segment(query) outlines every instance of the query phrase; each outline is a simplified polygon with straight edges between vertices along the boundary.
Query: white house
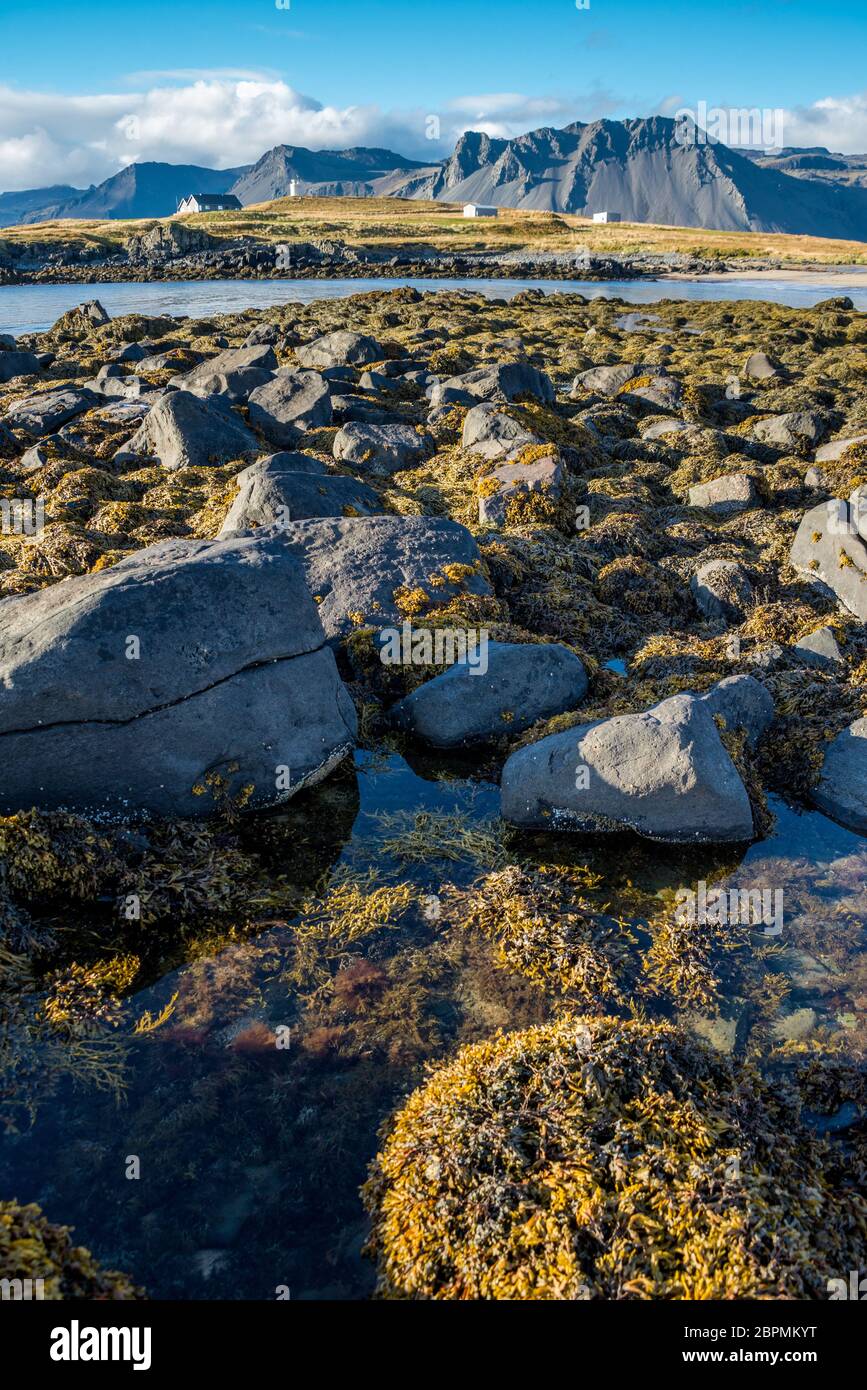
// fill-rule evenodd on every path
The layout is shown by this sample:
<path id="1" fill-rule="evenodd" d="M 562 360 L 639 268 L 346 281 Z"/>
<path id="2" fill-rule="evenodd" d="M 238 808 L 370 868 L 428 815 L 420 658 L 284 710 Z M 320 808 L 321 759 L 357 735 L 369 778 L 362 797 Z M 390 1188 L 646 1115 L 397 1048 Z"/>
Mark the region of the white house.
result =
<path id="1" fill-rule="evenodd" d="M 228 210 L 240 210 L 242 206 L 236 195 L 226 194 L 190 194 L 180 201 L 177 210 L 177 214 L 210 212 Z"/>
<path id="2" fill-rule="evenodd" d="M 617 223 L 621 221 L 621 216 L 620 212 L 610 211 L 607 210 L 594 213 L 592 219 L 594 223 Z"/>
<path id="3" fill-rule="evenodd" d="M 497 217 L 498 213 L 497 207 L 485 205 L 468 204 L 463 206 L 463 217 L 468 218 L 491 217 Z"/>

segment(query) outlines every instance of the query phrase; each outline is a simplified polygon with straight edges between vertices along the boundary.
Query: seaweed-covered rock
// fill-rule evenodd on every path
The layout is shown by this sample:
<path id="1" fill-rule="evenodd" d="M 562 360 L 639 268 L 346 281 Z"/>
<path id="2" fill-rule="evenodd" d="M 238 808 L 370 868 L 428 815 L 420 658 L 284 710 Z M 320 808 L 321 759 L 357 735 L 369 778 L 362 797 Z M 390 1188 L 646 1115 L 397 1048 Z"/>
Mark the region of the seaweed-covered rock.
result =
<path id="1" fill-rule="evenodd" d="M 378 473 L 391 473 L 419 466 L 433 453 L 434 444 L 431 436 L 405 424 L 382 424 L 353 422 L 344 426 L 334 438 L 333 451 L 335 459 Z"/>
<path id="2" fill-rule="evenodd" d="M 502 465 L 486 475 L 481 484 L 478 505 L 479 523 L 498 526 L 506 524 L 510 507 L 531 496 L 551 502 L 559 498 L 566 475 L 556 450 L 525 463 L 519 462 Z"/>
<path id="3" fill-rule="evenodd" d="M 332 404 L 328 385 L 322 376 L 314 371 L 294 371 L 283 369 L 267 382 L 256 387 L 250 394 L 248 404 L 249 421 L 274 445 L 281 448 L 291 447 L 308 430 L 329 425 L 332 419 Z"/>
<path id="4" fill-rule="evenodd" d="M 526 363 L 507 363 L 477 368 L 436 383 L 432 389 L 431 407 L 447 404 L 473 405 L 479 401 L 502 402 L 512 401 L 525 396 L 533 397 L 544 403 L 552 403 L 555 398 L 554 386 L 547 374 Z"/>
<path id="5" fill-rule="evenodd" d="M 863 621 L 867 619 L 867 546 L 859 534 L 856 523 L 858 518 L 845 500 L 832 499 L 813 508 L 804 515 L 793 542 L 790 554 L 791 565 L 806 578 L 832 594 L 851 612 Z"/>
<path id="6" fill-rule="evenodd" d="M 117 818 L 144 812 L 185 816 L 207 814 L 213 807 L 206 791 L 214 782 L 253 805 L 274 805 L 321 777 L 353 747 L 355 712 L 340 680 L 301 569 L 278 531 L 258 537 L 230 537 L 217 541 L 174 541 L 148 548 L 105 570 L 0 603 L 0 748 L 6 769 L 0 793 L 0 807 L 12 811 L 33 805 Z"/>
<path id="7" fill-rule="evenodd" d="M 747 608 L 753 598 L 753 589 L 744 567 L 736 561 L 718 559 L 706 562 L 694 573 L 690 581 L 690 589 L 701 613 L 708 619 L 739 623 L 744 620 Z"/>
<path id="8" fill-rule="evenodd" d="M 501 808 L 504 819 L 521 826 L 597 833 L 630 828 L 646 838 L 674 843 L 690 841 L 712 843 L 747 841 L 754 837 L 753 815 L 747 791 L 721 739 L 714 716 L 724 711 L 710 698 L 679 693 L 641 713 L 621 715 L 548 736 L 513 753 L 504 766 L 501 783 Z M 722 699 L 730 715 L 736 711 L 736 699 L 731 696 Z"/>
<path id="9" fill-rule="evenodd" d="M 289 524 L 282 534 L 301 560 L 327 637 L 342 637 L 361 625 L 377 628 L 394 625 L 463 593 L 489 595 L 491 590 L 476 543 L 468 529 L 451 520 L 427 517 L 380 516 L 367 518 L 307 520 Z"/>
<path id="10" fill-rule="evenodd" d="M 85 1247 L 74 1246 L 70 1238 L 71 1228 L 50 1223 L 36 1204 L 22 1205 L 15 1201 L 0 1201 L 0 1281 L 9 1281 L 10 1297 L 24 1298 L 24 1288 L 30 1287 L 29 1298 L 51 1301 L 70 1300 L 143 1300 L 146 1294 L 124 1274 L 104 1269 Z"/>
<path id="11" fill-rule="evenodd" d="M 860 718 L 836 736 L 825 751 L 820 780 L 811 793 L 813 802 L 832 819 L 862 834 L 867 833 L 867 718 Z"/>
<path id="12" fill-rule="evenodd" d="M 608 396 L 615 396 L 631 381 L 648 375 L 657 369 L 648 368 L 642 365 L 627 363 L 595 366 L 577 375 L 572 385 L 572 396 L 577 397 L 591 393 L 595 393 Z"/>
<path id="13" fill-rule="evenodd" d="M 154 457 L 168 472 L 190 467 L 207 467 L 262 452 L 259 442 L 236 413 L 219 396 L 202 399 L 188 391 L 175 391 L 161 398 L 152 408 L 137 431 L 115 456 L 121 462 L 137 457 Z"/>
<path id="14" fill-rule="evenodd" d="M 371 487 L 355 479 L 328 473 L 324 465 L 314 458 L 304 454 L 283 452 L 252 464 L 237 476 L 240 489 L 227 514 L 219 534 L 223 535 L 256 527 L 263 527 L 316 517 L 366 516 L 383 512 L 382 503 Z"/>
<path id="15" fill-rule="evenodd" d="M 817 463 L 837 461 L 842 458 L 847 451 L 854 446 L 867 442 L 867 434 L 859 434 L 834 440 L 822 445 L 816 450 L 815 459 Z"/>
<path id="16" fill-rule="evenodd" d="M 537 721 L 576 707 L 586 693 L 588 681 L 583 664 L 576 655 L 560 644 L 523 644 L 488 642 L 484 648 L 472 653 L 472 660 L 459 660 L 446 671 L 422 685 L 394 707 L 393 714 L 397 722 L 431 746 L 447 748 L 496 738 L 506 733 L 519 733 Z"/>
<path id="17" fill-rule="evenodd" d="M 569 1015 L 557 1021 L 465 1047 L 412 1094 L 394 1120 L 363 1192 L 373 1223 L 370 1249 L 378 1259 L 381 1295 L 401 1298 L 521 1300 L 827 1298 L 828 1279 L 867 1259 L 867 1203 L 850 1187 L 839 1187 L 834 1154 L 805 1127 L 792 1093 L 731 1062 L 668 1024 Z"/>

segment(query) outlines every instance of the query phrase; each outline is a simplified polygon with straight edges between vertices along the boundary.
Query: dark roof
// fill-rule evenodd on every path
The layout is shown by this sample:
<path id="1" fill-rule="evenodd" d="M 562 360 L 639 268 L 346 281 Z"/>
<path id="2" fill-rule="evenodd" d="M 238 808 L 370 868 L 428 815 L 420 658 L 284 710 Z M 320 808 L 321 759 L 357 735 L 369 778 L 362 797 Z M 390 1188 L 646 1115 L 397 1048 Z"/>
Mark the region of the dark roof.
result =
<path id="1" fill-rule="evenodd" d="M 227 194 L 205 194 L 195 193 L 186 195 L 195 199 L 203 209 L 210 207 L 214 208 L 218 207 L 241 208 L 240 202 L 235 195 Z"/>

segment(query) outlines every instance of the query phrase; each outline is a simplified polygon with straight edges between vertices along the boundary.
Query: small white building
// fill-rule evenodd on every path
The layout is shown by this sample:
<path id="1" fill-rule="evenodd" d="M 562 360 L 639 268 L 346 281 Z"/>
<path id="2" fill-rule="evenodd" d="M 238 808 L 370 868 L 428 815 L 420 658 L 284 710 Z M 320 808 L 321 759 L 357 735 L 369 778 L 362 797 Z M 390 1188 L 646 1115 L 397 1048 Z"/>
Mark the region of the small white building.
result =
<path id="1" fill-rule="evenodd" d="M 298 196 L 298 179 L 292 178 L 289 183 L 288 196 L 293 197 Z"/>
<path id="2" fill-rule="evenodd" d="M 605 210 L 593 214 L 592 219 L 594 223 L 618 223 L 622 220 L 620 212 Z"/>
<path id="3" fill-rule="evenodd" d="M 466 218 L 497 217 L 498 213 L 498 208 L 494 206 L 471 204 L 466 204 L 463 208 L 463 216 Z"/>
<path id="4" fill-rule="evenodd" d="M 242 205 L 235 195 L 227 194 L 190 194 L 181 200 L 177 209 L 178 214 L 211 212 L 229 210 L 240 210 Z"/>

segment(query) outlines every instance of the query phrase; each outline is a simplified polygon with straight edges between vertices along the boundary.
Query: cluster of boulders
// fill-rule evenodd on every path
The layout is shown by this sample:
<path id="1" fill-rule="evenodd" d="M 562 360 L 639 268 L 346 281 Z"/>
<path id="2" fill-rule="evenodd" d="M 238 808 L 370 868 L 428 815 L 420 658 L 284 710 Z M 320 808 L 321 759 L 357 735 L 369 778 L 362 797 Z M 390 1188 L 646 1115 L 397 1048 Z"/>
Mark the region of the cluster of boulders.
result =
<path id="1" fill-rule="evenodd" d="M 347 645 L 362 629 L 380 643 L 385 633 L 458 602 L 494 603 L 503 597 L 501 558 L 534 527 L 563 528 L 564 507 L 614 526 L 625 511 L 607 477 L 592 483 L 601 461 L 643 466 L 657 492 L 663 469 L 697 453 L 720 463 L 718 474 L 680 483 L 680 528 L 747 526 L 780 459 L 796 457 L 815 470 L 839 460 L 860 438 L 827 439 L 838 423 L 832 410 L 767 412 L 741 398 L 709 402 L 717 423 L 702 420 L 662 346 L 641 362 L 601 362 L 564 380 L 530 359 L 519 343 L 499 359 L 433 371 L 420 334 L 413 352 L 371 334 L 343 328 L 295 339 L 265 320 L 234 343 L 215 332 L 188 333 L 183 350 L 143 336 L 118 340 L 101 305 L 93 301 L 65 316 L 52 339 L 58 353 L 82 351 L 93 374 L 67 373 L 43 341 L 0 340 L 0 382 L 8 396 L 0 423 L 0 449 L 21 477 L 41 477 L 88 452 L 95 427 L 117 441 L 105 464 L 123 477 L 157 466 L 167 479 L 231 468 L 235 482 L 209 537 L 162 541 L 0 603 L 0 730 L 8 755 L 0 802 L 6 811 L 32 804 L 116 816 L 201 813 L 225 794 L 254 806 L 273 805 L 322 777 L 355 745 L 357 716 L 345 683 L 359 673 L 345 661 Z M 739 735 L 753 749 L 774 722 L 774 701 L 756 668 L 694 691 L 685 688 L 634 710 L 579 722 L 592 675 L 571 641 L 513 622 L 507 631 L 396 699 L 388 717 L 411 738 L 443 750 L 522 737 L 502 767 L 502 814 L 518 826 L 594 831 L 629 829 L 658 840 L 743 841 L 755 834 L 753 807 L 727 735 Z M 693 611 L 710 641 L 744 625 L 760 597 L 748 565 L 693 544 L 689 566 L 662 571 L 650 535 L 630 571 L 615 547 L 603 574 L 634 615 L 663 600 Z M 789 553 L 793 570 L 863 624 L 867 615 L 867 513 L 859 486 L 845 499 L 822 500 L 803 515 Z M 867 829 L 867 721 L 860 718 L 829 744 L 814 802 L 845 825 Z M 423 475 L 435 482 L 445 442 L 473 482 L 473 511 L 462 518 L 396 507 L 403 479 Z M 815 671 L 840 667 L 841 649 L 828 619 L 779 650 L 781 659 Z M 752 353 L 743 372 L 747 381 L 777 384 L 786 376 L 769 353 Z M 579 522 L 569 555 L 588 565 Z M 543 721 L 569 715 L 564 728 L 546 733 Z"/>

